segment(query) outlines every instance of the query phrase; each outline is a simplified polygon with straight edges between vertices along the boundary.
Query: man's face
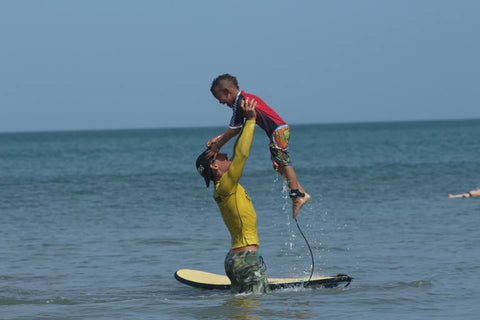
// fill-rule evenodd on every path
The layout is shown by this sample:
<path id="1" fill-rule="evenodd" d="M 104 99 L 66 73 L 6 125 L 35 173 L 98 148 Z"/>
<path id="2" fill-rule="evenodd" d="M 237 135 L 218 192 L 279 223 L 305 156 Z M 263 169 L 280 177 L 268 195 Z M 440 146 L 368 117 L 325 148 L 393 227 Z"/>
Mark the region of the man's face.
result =
<path id="1" fill-rule="evenodd" d="M 231 162 L 232 161 L 228 160 L 228 155 L 225 153 L 218 153 L 214 161 L 212 162 L 211 167 L 213 169 L 215 169 L 220 170 L 224 172 L 228 171 Z"/>

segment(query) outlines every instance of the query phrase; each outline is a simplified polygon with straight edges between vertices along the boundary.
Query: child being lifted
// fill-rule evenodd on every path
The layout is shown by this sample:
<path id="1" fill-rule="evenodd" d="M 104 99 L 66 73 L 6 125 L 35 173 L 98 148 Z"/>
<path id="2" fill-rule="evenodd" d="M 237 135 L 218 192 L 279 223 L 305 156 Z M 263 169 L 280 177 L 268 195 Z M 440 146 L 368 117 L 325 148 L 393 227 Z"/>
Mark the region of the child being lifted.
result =
<path id="1" fill-rule="evenodd" d="M 240 105 L 242 100 L 247 99 L 253 99 L 257 101 L 256 112 L 256 124 L 260 126 L 266 133 L 270 141 L 269 146 L 274 169 L 282 175 L 286 181 L 290 190 L 289 196 L 292 200 L 292 205 L 293 217 L 295 220 L 301 207 L 310 200 L 310 195 L 301 187 L 291 163 L 288 151 L 288 144 L 290 136 L 289 127 L 276 112 L 257 96 L 240 91 L 238 83 L 236 78 L 229 74 L 223 74 L 214 79 L 210 89 L 212 94 L 221 104 L 225 104 L 234 110 L 229 126 L 225 132 L 207 141 L 207 146 L 211 148 L 206 153 L 207 157 L 216 157 L 222 146 L 241 131 L 244 121 L 244 115 Z"/>

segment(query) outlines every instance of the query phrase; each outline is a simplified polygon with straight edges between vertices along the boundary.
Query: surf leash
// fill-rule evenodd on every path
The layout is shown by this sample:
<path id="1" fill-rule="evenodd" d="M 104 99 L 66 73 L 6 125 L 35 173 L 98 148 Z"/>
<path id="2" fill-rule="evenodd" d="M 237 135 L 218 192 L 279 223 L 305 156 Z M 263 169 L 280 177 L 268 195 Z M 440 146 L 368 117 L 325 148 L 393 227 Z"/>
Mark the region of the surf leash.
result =
<path id="1" fill-rule="evenodd" d="M 313 275 L 314 269 L 314 259 L 312 251 L 308 241 L 305 236 L 300 227 L 296 218 L 294 218 L 295 221 L 298 229 L 300 233 L 304 239 L 306 243 L 309 250 L 311 256 L 312 264 L 311 272 L 310 276 L 308 280 L 305 284 L 306 286 L 309 283 Z"/>

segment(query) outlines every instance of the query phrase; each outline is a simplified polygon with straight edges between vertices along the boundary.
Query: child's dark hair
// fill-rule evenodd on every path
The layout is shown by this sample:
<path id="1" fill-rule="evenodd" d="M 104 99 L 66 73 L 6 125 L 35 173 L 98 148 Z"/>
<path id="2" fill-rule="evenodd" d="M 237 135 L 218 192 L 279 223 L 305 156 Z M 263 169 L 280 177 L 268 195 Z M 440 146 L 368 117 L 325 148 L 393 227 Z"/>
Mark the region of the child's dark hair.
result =
<path id="1" fill-rule="evenodd" d="M 238 89 L 239 89 L 238 81 L 237 81 L 236 77 L 233 76 L 227 73 L 219 76 L 214 79 L 211 85 L 210 91 L 213 93 L 214 93 L 214 89 L 218 86 L 223 82 L 226 82 L 234 86 Z"/>

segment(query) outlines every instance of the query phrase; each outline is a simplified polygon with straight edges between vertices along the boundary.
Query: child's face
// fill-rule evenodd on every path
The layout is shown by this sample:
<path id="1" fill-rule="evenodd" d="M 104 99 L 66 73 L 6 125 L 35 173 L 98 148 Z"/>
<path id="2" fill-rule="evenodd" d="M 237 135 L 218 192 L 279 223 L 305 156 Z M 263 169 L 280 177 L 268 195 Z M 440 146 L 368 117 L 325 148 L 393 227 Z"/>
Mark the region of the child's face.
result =
<path id="1" fill-rule="evenodd" d="M 219 101 L 219 103 L 228 105 L 229 107 L 233 107 L 234 101 L 235 103 L 236 94 L 231 89 L 227 88 L 218 87 L 214 90 L 213 94 L 215 98 Z"/>

